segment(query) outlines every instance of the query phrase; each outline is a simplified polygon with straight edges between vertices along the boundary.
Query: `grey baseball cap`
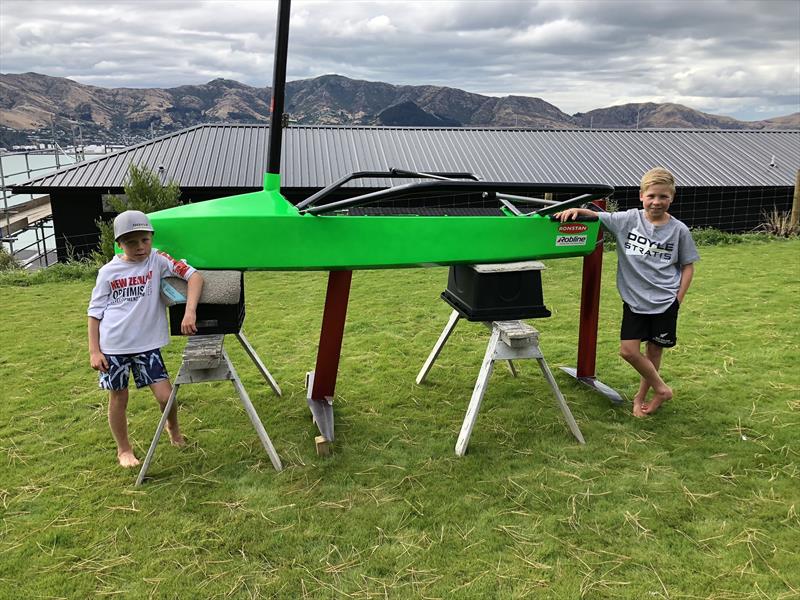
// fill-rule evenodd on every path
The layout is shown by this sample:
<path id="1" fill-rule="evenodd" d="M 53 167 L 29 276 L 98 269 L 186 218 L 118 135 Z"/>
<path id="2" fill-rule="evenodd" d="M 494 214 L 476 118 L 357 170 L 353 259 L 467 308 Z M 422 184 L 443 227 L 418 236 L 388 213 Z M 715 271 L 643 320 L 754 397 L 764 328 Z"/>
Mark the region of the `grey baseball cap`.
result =
<path id="1" fill-rule="evenodd" d="M 144 231 L 153 232 L 154 230 L 148 218 L 143 212 L 135 210 L 128 210 L 119 214 L 114 220 L 114 232 L 115 240 L 128 233 L 136 231 Z"/>

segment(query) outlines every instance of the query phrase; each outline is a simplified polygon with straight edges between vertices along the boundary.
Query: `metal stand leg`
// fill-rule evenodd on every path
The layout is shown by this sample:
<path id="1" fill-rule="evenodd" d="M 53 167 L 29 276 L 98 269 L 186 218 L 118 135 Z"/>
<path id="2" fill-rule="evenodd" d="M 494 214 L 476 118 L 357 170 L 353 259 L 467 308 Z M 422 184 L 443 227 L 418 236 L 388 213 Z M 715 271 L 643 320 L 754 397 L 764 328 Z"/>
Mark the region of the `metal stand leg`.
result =
<path id="1" fill-rule="evenodd" d="M 482 365 L 476 382 L 465 418 L 456 444 L 455 451 L 458 456 L 463 456 L 466 452 L 469 441 L 483 397 L 488 386 L 488 382 L 492 372 L 495 353 L 497 347 L 500 339 L 500 329 L 493 328 Z"/>
<path id="2" fill-rule="evenodd" d="M 187 384 L 222 381 L 231 381 L 260 440 L 276 471 L 282 471 L 282 463 L 228 355 L 223 346 L 224 334 L 217 334 L 205 336 L 194 336 L 188 340 L 183 353 L 183 360 L 175 380 L 171 394 L 167 402 L 160 421 L 135 485 L 139 486 L 143 481 L 155 452 L 159 440 L 167 421 L 168 414 L 173 407 L 181 384 Z M 243 335 L 240 341 L 255 362 L 258 358 Z M 262 373 L 269 374 L 264 367 Z"/>
<path id="3" fill-rule="evenodd" d="M 135 485 L 136 487 L 140 486 L 145 476 L 155 452 L 157 445 L 166 423 L 170 412 L 175 402 L 180 384 L 173 384 L 172 391 L 164 410 L 152 441 L 137 478 Z"/>
<path id="4" fill-rule="evenodd" d="M 245 389 L 242 384 L 236 371 L 226 352 L 223 350 L 223 358 L 231 374 L 231 379 L 252 424 L 276 471 L 282 471 L 282 464 L 266 431 Z"/>
<path id="5" fill-rule="evenodd" d="M 551 388 L 558 404 L 571 431 L 580 444 L 585 444 L 585 441 L 579 428 L 554 378 L 551 371 L 543 357 L 537 359 L 543 374 Z"/>
<path id="6" fill-rule="evenodd" d="M 248 355 L 254 363 L 271 388 L 277 396 L 281 397 L 282 395 L 281 389 L 276 381 L 270 373 L 244 335 L 241 331 L 236 334 L 236 337 Z"/>
<path id="7" fill-rule="evenodd" d="M 449 318 L 449 320 L 416 378 L 416 383 L 420 384 L 426 379 L 427 375 L 455 327 L 460 317 L 459 311 L 453 310 Z"/>
<path id="8" fill-rule="evenodd" d="M 618 392 L 598 379 L 594 376 L 588 376 L 582 377 L 577 374 L 577 369 L 569 367 L 561 367 L 561 370 L 568 374 L 579 382 L 596 391 L 606 397 L 615 405 L 622 405 L 625 401 Z"/>
<path id="9" fill-rule="evenodd" d="M 533 328 L 521 321 L 487 321 L 483 323 L 491 332 L 485 355 L 472 394 L 455 448 L 456 455 L 462 456 L 466 453 L 469 442 L 496 360 L 505 360 L 512 375 L 517 377 L 517 371 L 513 361 L 518 360 L 535 358 L 552 391 L 570 430 L 579 443 L 586 444 L 583 436 L 567 404 L 539 347 L 539 333 Z M 451 314 L 448 322 L 416 378 L 417 385 L 423 382 L 452 332 L 460 317 L 459 313 L 454 310 Z"/>

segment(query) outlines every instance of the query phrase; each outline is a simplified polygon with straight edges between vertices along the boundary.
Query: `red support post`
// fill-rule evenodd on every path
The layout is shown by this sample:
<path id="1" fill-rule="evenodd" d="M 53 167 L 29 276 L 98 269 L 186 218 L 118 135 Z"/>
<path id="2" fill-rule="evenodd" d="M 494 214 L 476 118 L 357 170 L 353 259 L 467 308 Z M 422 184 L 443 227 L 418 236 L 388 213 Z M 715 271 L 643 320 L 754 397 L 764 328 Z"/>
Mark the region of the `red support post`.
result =
<path id="1" fill-rule="evenodd" d="M 603 253 L 603 233 L 601 228 L 598 238 L 598 244 L 594 251 L 583 258 L 581 299 L 580 310 L 577 367 L 577 377 L 594 377 L 596 366 L 596 351 L 599 320 L 599 311 Z M 601 208 L 605 208 L 605 200 L 594 201 Z"/>
<path id="2" fill-rule="evenodd" d="M 352 274 L 350 270 L 330 271 L 329 276 L 318 351 L 310 399 L 317 400 L 322 400 L 333 397 L 335 389 L 347 311 Z"/>
<path id="3" fill-rule="evenodd" d="M 619 393 L 597 379 L 596 374 L 596 357 L 598 330 L 603 250 L 603 233 L 601 228 L 598 238 L 598 245 L 592 253 L 584 257 L 583 264 L 577 364 L 577 368 L 562 367 L 563 371 L 574 377 L 580 382 L 590 387 L 604 395 L 617 405 L 624 401 Z M 604 210 L 606 205 L 605 200 L 598 200 L 593 203 Z"/>

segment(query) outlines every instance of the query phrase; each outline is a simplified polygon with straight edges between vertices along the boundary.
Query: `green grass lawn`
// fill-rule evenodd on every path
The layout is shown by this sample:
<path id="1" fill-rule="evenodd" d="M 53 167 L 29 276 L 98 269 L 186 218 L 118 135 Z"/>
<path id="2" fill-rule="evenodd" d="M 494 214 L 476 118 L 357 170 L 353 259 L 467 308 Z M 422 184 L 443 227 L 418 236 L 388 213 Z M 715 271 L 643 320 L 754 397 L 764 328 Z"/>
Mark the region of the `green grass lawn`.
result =
<path id="1" fill-rule="evenodd" d="M 662 371 L 676 396 L 654 417 L 641 421 L 557 371 L 556 376 L 587 441 L 584 447 L 573 440 L 534 361 L 520 361 L 517 380 L 504 367 L 495 370 L 465 458 L 456 458 L 453 450 L 489 335 L 481 324 L 460 323 L 423 386 L 414 385 L 415 376 L 446 321 L 450 310 L 438 297 L 446 282 L 446 269 L 355 272 L 335 402 L 337 438 L 333 457 L 318 458 L 302 381 L 314 364 L 327 274 L 248 273 L 246 335 L 285 391 L 276 399 L 233 338 L 225 344 L 286 468 L 275 473 L 229 383 L 182 386 L 179 416 L 191 446 L 180 451 L 162 440 L 144 487 L 133 488 L 136 472 L 118 468 L 106 417 L 106 398 L 88 364 L 85 312 L 92 280 L 0 288 L 3 325 L 0 358 L 0 598 L 217 598 L 401 598 L 794 598 L 800 597 L 800 276 L 800 240 L 702 248 L 695 281 L 681 310 L 678 348 L 666 352 Z M 545 301 L 554 316 L 535 322 L 550 366 L 575 365 L 581 260 L 551 261 L 544 276 Z M 616 353 L 621 307 L 614 286 L 614 256 L 606 253 L 597 375 L 630 398 L 639 381 Z M 128 415 L 136 453 L 143 458 L 160 414 L 148 390 L 132 393 Z M 164 351 L 169 369 L 176 374 L 183 342 L 177 339 Z"/>

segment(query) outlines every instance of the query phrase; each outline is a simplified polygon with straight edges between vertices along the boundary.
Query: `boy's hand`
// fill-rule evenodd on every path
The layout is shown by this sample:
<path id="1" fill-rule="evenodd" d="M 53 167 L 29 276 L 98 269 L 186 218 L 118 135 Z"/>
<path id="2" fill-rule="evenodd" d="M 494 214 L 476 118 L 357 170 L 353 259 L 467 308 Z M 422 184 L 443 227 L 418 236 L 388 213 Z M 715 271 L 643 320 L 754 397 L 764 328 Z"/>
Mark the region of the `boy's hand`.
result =
<path id="1" fill-rule="evenodd" d="M 580 213 L 580 209 L 576 208 L 571 208 L 554 214 L 553 216 L 563 222 L 570 220 L 575 220 Z"/>
<path id="2" fill-rule="evenodd" d="M 102 352 L 90 352 L 90 361 L 91 367 L 95 370 L 99 370 L 103 372 L 107 372 L 109 367 L 107 360 L 105 356 Z"/>
<path id="3" fill-rule="evenodd" d="M 185 311 L 184 317 L 181 324 L 181 330 L 182 334 L 187 335 L 192 335 L 197 333 L 196 320 L 196 313 L 194 310 L 187 308 Z"/>

